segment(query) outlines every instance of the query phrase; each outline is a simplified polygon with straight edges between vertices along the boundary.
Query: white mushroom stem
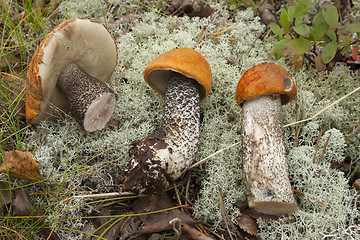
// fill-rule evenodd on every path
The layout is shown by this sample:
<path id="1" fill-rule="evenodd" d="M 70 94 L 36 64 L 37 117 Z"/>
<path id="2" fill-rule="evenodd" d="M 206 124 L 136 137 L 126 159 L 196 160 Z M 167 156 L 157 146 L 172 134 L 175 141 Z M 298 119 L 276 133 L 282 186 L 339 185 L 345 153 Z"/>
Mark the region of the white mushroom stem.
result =
<path id="1" fill-rule="evenodd" d="M 67 65 L 59 76 L 58 79 L 57 86 L 64 94 L 67 100 L 70 110 L 75 118 L 86 131 L 91 132 L 103 129 L 111 117 L 115 107 L 116 99 L 114 92 L 103 82 L 96 79 L 80 69 L 75 63 Z"/>
<path id="2" fill-rule="evenodd" d="M 283 135 L 283 119 L 281 109 L 281 101 L 279 97 L 267 96 L 263 96 L 256 99 L 243 102 L 242 111 L 241 134 L 242 140 L 243 162 L 243 170 L 245 174 L 245 185 L 247 189 L 249 207 L 263 213 L 276 215 L 289 213 L 297 210 L 298 208 L 293 195 L 293 191 L 289 179 L 288 167 Z"/>
<path id="3" fill-rule="evenodd" d="M 199 86 L 197 82 L 182 75 L 177 73 L 173 73 L 170 78 L 165 91 L 165 102 L 163 124 L 161 128 L 134 145 L 130 152 L 130 156 L 129 173 L 124 182 L 124 189 L 139 193 L 153 193 L 162 191 L 168 187 L 184 173 L 191 164 L 198 149 L 200 130 L 200 105 Z"/>

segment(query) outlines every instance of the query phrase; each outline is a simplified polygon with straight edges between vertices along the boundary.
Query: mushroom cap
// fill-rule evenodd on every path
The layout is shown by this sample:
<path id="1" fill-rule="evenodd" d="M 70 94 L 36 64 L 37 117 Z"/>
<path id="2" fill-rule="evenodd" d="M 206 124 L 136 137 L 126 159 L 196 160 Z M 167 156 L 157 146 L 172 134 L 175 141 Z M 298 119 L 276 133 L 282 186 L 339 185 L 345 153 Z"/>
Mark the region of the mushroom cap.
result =
<path id="1" fill-rule="evenodd" d="M 200 87 L 200 100 L 204 100 L 208 95 L 210 91 L 212 82 L 212 75 L 210 67 L 208 63 L 204 57 L 198 52 L 192 49 L 188 48 L 176 48 L 161 55 L 154 59 L 146 68 L 144 72 L 144 79 L 153 89 L 159 93 L 164 96 L 166 86 L 171 72 L 176 72 L 181 74 L 187 77 L 195 80 L 199 83 Z"/>
<path id="2" fill-rule="evenodd" d="M 85 72 L 97 79 L 104 82 L 108 81 L 117 63 L 117 49 L 115 41 L 105 26 L 100 22 L 93 20 L 78 18 L 73 18 L 65 21 L 54 28 L 42 41 L 35 52 L 28 66 L 26 94 L 26 105 L 25 105 L 27 121 L 32 124 L 37 124 L 41 121 L 48 118 L 50 119 L 61 116 L 61 111 L 69 107 L 62 92 L 56 86 L 58 77 L 64 67 L 71 63 L 75 63 Z"/>
<path id="3" fill-rule="evenodd" d="M 236 99 L 237 103 L 241 106 L 243 102 L 249 100 L 257 98 L 261 96 L 267 95 L 278 94 L 280 95 L 281 103 L 284 105 L 291 101 L 296 95 L 296 87 L 294 82 L 289 73 L 285 69 L 278 65 L 271 63 L 262 63 L 249 69 L 243 74 L 238 83 L 236 91 Z"/>

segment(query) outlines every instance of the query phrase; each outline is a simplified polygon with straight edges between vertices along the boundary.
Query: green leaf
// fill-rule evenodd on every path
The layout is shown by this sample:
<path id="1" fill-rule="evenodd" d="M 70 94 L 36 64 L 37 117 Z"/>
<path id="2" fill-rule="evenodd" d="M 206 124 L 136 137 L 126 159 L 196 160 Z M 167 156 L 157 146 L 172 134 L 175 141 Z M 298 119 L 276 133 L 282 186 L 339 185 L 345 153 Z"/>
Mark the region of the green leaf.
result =
<path id="1" fill-rule="evenodd" d="M 347 46 L 345 47 L 341 50 L 342 55 L 343 54 L 350 52 L 351 49 L 350 46 Z"/>
<path id="2" fill-rule="evenodd" d="M 286 9 L 283 8 L 280 15 L 280 22 L 282 27 L 285 31 L 285 32 L 289 33 L 289 25 L 290 27 L 289 17 L 287 13 Z"/>
<path id="3" fill-rule="evenodd" d="M 297 33 L 302 36 L 308 37 L 310 34 L 310 27 L 308 25 L 304 24 L 299 24 L 301 25 L 297 25 L 293 27 L 293 30 Z"/>
<path id="4" fill-rule="evenodd" d="M 274 45 L 273 52 L 275 56 L 275 57 L 277 60 L 281 58 L 284 55 L 282 51 L 284 45 L 289 41 L 291 40 L 289 39 L 283 39 L 281 40 Z"/>
<path id="5" fill-rule="evenodd" d="M 360 22 L 356 22 L 358 23 L 354 23 L 347 26 L 345 28 L 342 32 L 358 32 L 356 33 L 360 32 Z"/>
<path id="6" fill-rule="evenodd" d="M 287 13 L 288 12 L 289 21 L 292 22 L 295 16 L 295 6 L 289 6 L 288 9 Z"/>
<path id="7" fill-rule="evenodd" d="M 333 26 L 331 27 L 336 27 L 338 23 L 338 18 L 339 18 L 337 10 L 337 8 L 333 5 L 329 3 L 324 3 L 322 6 L 322 13 L 328 25 Z"/>
<path id="8" fill-rule="evenodd" d="M 230 5 L 229 9 L 232 10 L 236 9 L 237 5 L 238 4 L 234 3 Z"/>
<path id="9" fill-rule="evenodd" d="M 322 58 L 321 53 L 319 53 L 319 55 L 314 58 L 314 63 L 315 61 L 316 68 L 319 72 L 325 70 L 326 67 L 321 58 Z"/>
<path id="10" fill-rule="evenodd" d="M 300 15 L 302 16 L 299 16 L 295 18 L 295 22 L 294 25 L 298 25 L 302 24 L 304 16 L 305 15 Z"/>
<path id="11" fill-rule="evenodd" d="M 332 41 L 336 41 L 337 39 L 335 31 L 333 29 L 329 29 L 326 34 L 327 34 L 327 35 Z"/>
<path id="12" fill-rule="evenodd" d="M 280 38 L 282 38 L 282 35 L 283 33 L 280 27 L 280 26 L 275 23 L 271 22 L 269 25 L 273 33 L 279 37 Z"/>
<path id="13" fill-rule="evenodd" d="M 337 49 L 338 43 L 335 41 L 333 41 L 329 43 L 323 48 L 322 55 L 322 60 L 324 64 L 327 64 L 334 58 L 337 51 Z"/>
<path id="14" fill-rule="evenodd" d="M 339 38 L 341 41 L 339 44 L 340 47 L 343 47 L 347 45 L 351 45 L 349 44 L 354 41 L 353 40 L 350 36 L 340 36 L 340 38 Z"/>
<path id="15" fill-rule="evenodd" d="M 282 49 L 282 52 L 285 54 L 292 55 L 296 55 L 303 54 L 311 50 L 312 46 L 312 43 L 308 40 L 302 37 L 299 38 L 290 40 L 290 41 L 286 43 Z"/>
<path id="16" fill-rule="evenodd" d="M 323 16 L 322 12 L 318 12 L 314 17 L 313 22 L 314 36 L 314 40 L 316 41 L 320 40 L 327 31 L 328 31 L 329 27 L 329 26 L 326 21 L 324 17 Z"/>
<path id="17" fill-rule="evenodd" d="M 296 17 L 302 15 L 310 8 L 312 1 L 313 0 L 301 0 L 296 4 L 295 9 L 294 16 Z"/>

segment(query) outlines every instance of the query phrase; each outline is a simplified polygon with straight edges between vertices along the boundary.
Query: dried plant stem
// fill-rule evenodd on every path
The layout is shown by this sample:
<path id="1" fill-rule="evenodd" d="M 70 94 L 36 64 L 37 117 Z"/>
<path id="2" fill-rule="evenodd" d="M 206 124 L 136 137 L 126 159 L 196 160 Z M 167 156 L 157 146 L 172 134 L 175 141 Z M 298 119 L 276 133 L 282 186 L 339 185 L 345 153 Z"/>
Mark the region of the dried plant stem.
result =
<path id="1" fill-rule="evenodd" d="M 327 147 L 329 141 L 332 134 L 329 134 L 329 135 L 325 143 L 321 154 L 317 163 L 317 165 L 319 165 L 324 154 Z"/>
<path id="2" fill-rule="evenodd" d="M 316 117 L 318 116 L 327 110 L 331 107 L 335 105 L 346 98 L 360 90 L 360 87 L 358 87 L 342 97 L 332 103 L 323 109 L 312 116 L 312 117 L 295 122 L 282 126 L 285 127 L 283 128 L 287 127 L 301 123 L 306 122 L 312 120 Z"/>
<path id="3" fill-rule="evenodd" d="M 307 196 L 306 194 L 300 191 L 293 189 L 293 191 L 302 195 L 309 198 L 314 201 L 330 209 L 330 206 L 312 197 Z"/>
<path id="4" fill-rule="evenodd" d="M 220 188 L 219 191 L 219 201 L 221 213 L 222 216 L 228 233 L 231 240 L 233 240 L 232 234 L 230 230 L 228 222 L 228 218 L 226 210 L 223 203 L 222 194 Z"/>
<path id="5" fill-rule="evenodd" d="M 317 139 L 316 146 L 315 147 L 315 151 L 313 159 L 313 163 L 315 163 L 316 158 L 318 149 L 318 147 L 322 134 L 322 130 L 323 132 L 322 128 Z"/>
<path id="6" fill-rule="evenodd" d="M 111 193 L 93 194 L 83 195 L 73 196 L 63 200 L 61 201 L 68 201 L 72 199 L 80 198 L 84 199 L 88 198 L 95 199 L 104 199 L 111 198 L 122 197 L 131 195 L 135 195 L 134 193 L 130 192 L 113 192 Z"/>
<path id="7" fill-rule="evenodd" d="M 242 142 L 237 142 L 231 145 L 221 149 L 214 153 L 202 159 L 196 163 L 191 166 L 190 167 L 189 169 L 193 168 L 199 165 L 207 160 L 212 157 L 219 154 L 220 153 L 221 153 L 226 150 L 240 144 Z"/>

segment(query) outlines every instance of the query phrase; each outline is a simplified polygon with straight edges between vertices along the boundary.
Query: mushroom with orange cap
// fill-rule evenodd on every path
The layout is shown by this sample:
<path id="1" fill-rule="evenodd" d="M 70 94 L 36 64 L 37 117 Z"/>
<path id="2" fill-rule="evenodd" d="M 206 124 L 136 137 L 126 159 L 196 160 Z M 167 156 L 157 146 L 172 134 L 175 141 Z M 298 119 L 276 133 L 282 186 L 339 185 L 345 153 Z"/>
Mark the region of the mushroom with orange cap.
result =
<path id="1" fill-rule="evenodd" d="M 258 211 L 267 214 L 277 215 L 289 213 L 297 210 L 298 206 L 294 198 L 293 191 L 290 183 L 286 153 L 283 134 L 283 118 L 281 110 L 282 104 L 286 104 L 292 100 L 296 94 L 296 87 L 294 82 L 287 71 L 278 65 L 270 63 L 262 63 L 251 68 L 244 73 L 238 83 L 236 91 L 236 101 L 242 107 L 241 122 L 241 132 L 243 159 L 243 169 L 245 176 L 245 185 L 247 190 L 248 206 Z"/>
<path id="2" fill-rule="evenodd" d="M 162 191 L 169 186 L 174 181 L 180 178 L 190 165 L 197 151 L 198 147 L 200 131 L 200 101 L 204 100 L 208 95 L 211 89 L 212 75 L 210 67 L 205 58 L 198 52 L 192 49 L 186 48 L 177 48 L 163 54 L 154 59 L 146 68 L 144 72 L 144 77 L 147 83 L 155 90 L 165 97 L 165 101 L 163 121 L 161 128 L 134 145 L 130 151 L 130 160 L 128 172 L 124 182 L 124 190 L 129 190 L 139 193 L 153 193 Z"/>
<path id="3" fill-rule="evenodd" d="M 27 75 L 26 108 L 26 116 L 29 123 L 35 125 L 46 119 L 53 119 L 61 117 L 64 110 L 69 109 L 75 118 L 85 130 L 90 132 L 102 129 L 106 124 L 114 111 L 116 99 L 115 94 L 104 82 L 108 81 L 112 74 L 117 62 L 117 47 L 114 39 L 103 24 L 97 21 L 86 19 L 74 18 L 65 21 L 57 26 L 44 38 L 35 52 L 30 62 Z"/>

